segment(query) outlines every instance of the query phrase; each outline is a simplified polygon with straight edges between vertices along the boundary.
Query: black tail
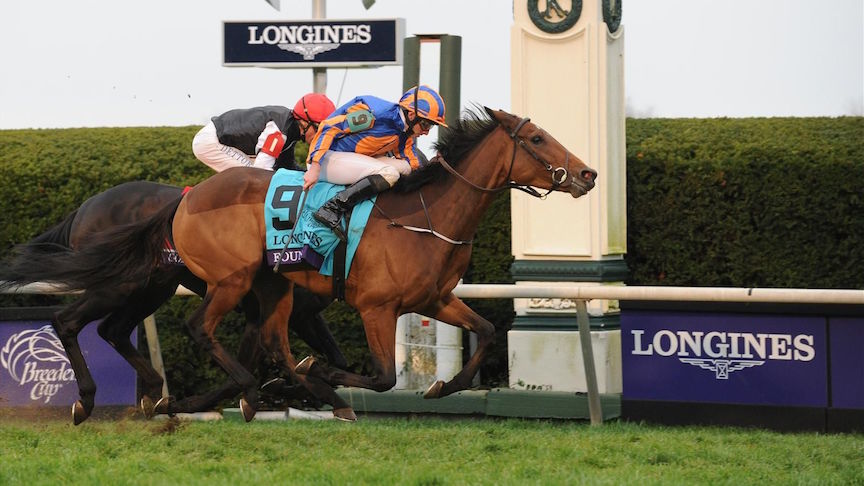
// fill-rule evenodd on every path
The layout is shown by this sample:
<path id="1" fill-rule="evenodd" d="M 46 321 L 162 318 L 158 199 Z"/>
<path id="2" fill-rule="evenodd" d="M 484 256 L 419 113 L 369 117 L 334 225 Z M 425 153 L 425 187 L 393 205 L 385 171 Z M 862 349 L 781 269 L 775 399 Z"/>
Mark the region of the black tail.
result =
<path id="1" fill-rule="evenodd" d="M 160 263 L 162 249 L 181 196 L 148 218 L 133 224 L 119 226 L 91 236 L 86 247 L 76 251 L 62 247 L 48 235 L 62 224 L 41 235 L 29 243 L 17 248 L 13 254 L 0 268 L 0 289 L 38 282 L 48 282 L 62 285 L 69 290 L 87 290 L 96 291 L 103 288 L 119 288 L 130 285 L 139 286 L 145 284 Z"/>

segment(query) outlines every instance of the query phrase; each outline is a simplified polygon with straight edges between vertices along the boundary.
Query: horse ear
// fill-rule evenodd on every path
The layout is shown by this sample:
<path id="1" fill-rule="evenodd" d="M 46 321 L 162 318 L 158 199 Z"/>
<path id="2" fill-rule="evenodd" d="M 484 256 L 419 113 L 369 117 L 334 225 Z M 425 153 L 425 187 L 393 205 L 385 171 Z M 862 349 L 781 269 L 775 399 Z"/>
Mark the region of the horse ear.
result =
<path id="1" fill-rule="evenodd" d="M 484 105 L 483 104 L 483 108 L 491 119 L 497 119 L 495 110 L 492 109 Z"/>
<path id="2" fill-rule="evenodd" d="M 511 130 L 515 127 L 519 120 L 519 118 L 513 115 L 502 110 L 493 110 L 489 108 L 484 106 L 484 107 L 491 118 L 495 120 L 503 127 L 507 130 Z"/>

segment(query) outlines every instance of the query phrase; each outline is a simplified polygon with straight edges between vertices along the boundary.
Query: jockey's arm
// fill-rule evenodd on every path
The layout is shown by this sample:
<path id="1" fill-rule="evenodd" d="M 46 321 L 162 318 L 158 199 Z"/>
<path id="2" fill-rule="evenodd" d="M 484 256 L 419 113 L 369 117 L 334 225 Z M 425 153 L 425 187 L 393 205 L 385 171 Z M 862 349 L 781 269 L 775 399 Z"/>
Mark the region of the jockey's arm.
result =
<path id="1" fill-rule="evenodd" d="M 405 142 L 403 147 L 399 150 L 399 157 L 407 161 L 410 165 L 413 171 L 428 164 L 429 160 L 425 155 L 416 145 L 416 137 L 409 137 Z"/>
<path id="2" fill-rule="evenodd" d="M 304 175 L 304 190 L 310 189 L 318 180 L 320 173 L 320 163 L 325 153 L 329 150 L 336 138 L 346 132 L 346 128 L 345 115 L 337 115 L 321 122 L 318 132 L 310 145 L 309 151 L 306 162 L 306 172 Z"/>
<path id="3" fill-rule="evenodd" d="M 257 155 L 253 167 L 262 169 L 273 170 L 277 158 L 281 153 L 286 142 L 286 138 L 274 121 L 270 120 L 266 125 L 259 137 L 256 147 Z"/>
<path id="4" fill-rule="evenodd" d="M 345 133 L 346 124 L 344 115 L 337 115 L 322 122 L 316 135 L 311 144 L 307 158 L 307 167 L 313 163 L 320 163 L 322 157 L 330 148 L 337 137 Z"/>

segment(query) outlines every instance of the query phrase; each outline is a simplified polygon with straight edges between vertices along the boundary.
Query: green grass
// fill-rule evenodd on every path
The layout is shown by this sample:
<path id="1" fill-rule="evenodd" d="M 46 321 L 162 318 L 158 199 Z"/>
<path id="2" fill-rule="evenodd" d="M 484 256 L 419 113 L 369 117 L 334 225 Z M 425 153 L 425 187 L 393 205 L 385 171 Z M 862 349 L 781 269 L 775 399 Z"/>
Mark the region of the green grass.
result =
<path id="1" fill-rule="evenodd" d="M 29 421 L 8 417 L 0 422 L 0 484 L 455 484 L 749 484 L 864 484 L 864 435 L 783 434 L 758 430 L 695 427 L 671 428 L 614 422 L 595 428 L 583 423 L 511 420 L 363 419 L 353 424 L 324 421 L 182 423 L 174 429 L 166 421 L 116 420 L 90 420 L 77 427 L 60 420 Z"/>

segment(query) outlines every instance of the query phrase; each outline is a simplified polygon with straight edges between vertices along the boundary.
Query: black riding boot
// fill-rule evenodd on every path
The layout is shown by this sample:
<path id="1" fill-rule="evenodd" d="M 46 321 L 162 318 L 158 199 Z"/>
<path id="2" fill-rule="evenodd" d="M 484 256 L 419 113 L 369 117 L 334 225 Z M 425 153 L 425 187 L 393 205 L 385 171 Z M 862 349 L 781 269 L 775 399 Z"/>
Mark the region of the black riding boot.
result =
<path id="1" fill-rule="evenodd" d="M 390 184 L 380 174 L 366 177 L 347 187 L 338 193 L 314 213 L 314 218 L 319 222 L 330 228 L 341 241 L 346 241 L 346 235 L 341 226 L 341 221 L 344 214 L 360 202 L 390 188 Z"/>

